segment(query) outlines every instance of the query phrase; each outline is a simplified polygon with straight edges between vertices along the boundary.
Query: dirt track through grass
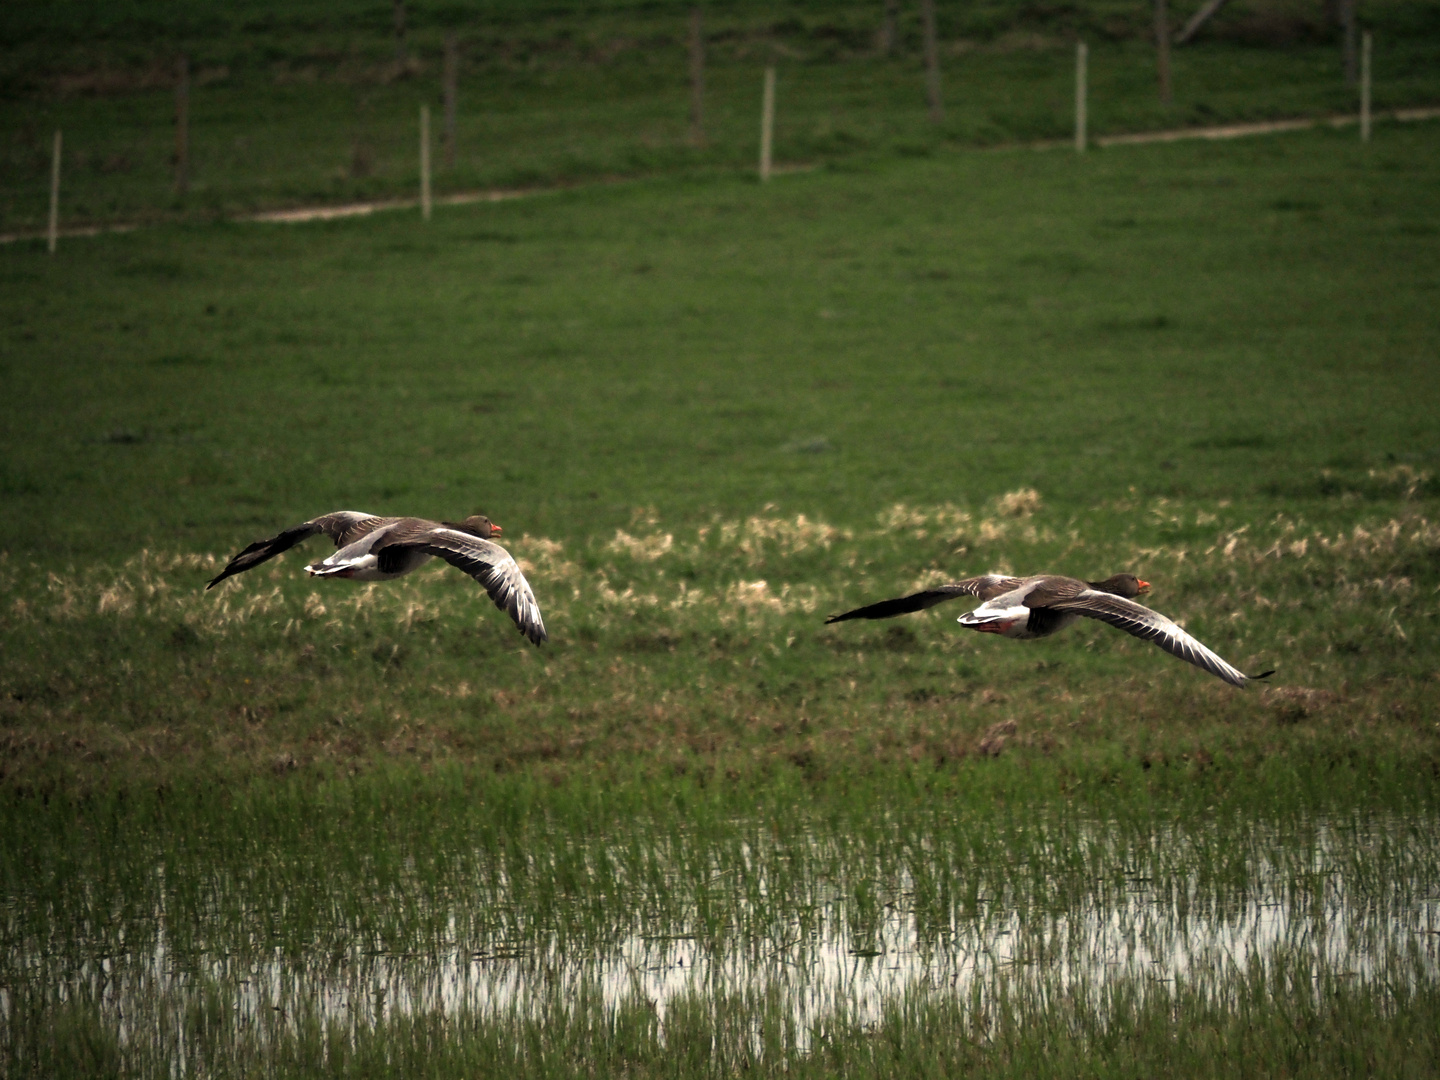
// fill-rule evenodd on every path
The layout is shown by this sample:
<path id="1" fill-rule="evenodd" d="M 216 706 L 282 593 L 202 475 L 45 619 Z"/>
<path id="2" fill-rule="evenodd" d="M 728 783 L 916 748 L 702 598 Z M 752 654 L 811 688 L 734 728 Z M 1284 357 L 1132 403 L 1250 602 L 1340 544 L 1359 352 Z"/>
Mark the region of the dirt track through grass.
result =
<path id="1" fill-rule="evenodd" d="M 1197 127 L 1096 137 L 1094 143 L 1098 147 L 1132 145 L 1198 139 L 1210 140 L 1253 137 L 1302 131 L 1323 125 L 1338 129 L 1358 124 L 1359 116 L 1331 116 L 1319 120 L 1299 119 L 1210 127 Z M 266 211 L 233 219 L 242 222 L 295 224 L 369 215 L 376 212 L 416 209 L 420 199 L 412 198 Z M 454 193 L 435 200 L 439 206 L 459 206 L 549 194 L 549 189 L 497 190 Z M 1416 108 L 1393 111 L 1376 117 L 1379 122 L 1420 122 L 1440 118 L 1440 109 Z M 60 230 L 59 235 L 65 238 L 93 237 L 108 232 L 128 232 L 139 226 L 124 224 Z M 43 238 L 43 233 L 0 233 L 0 244 Z M 792 166 L 774 170 L 775 175 L 809 170 L 810 166 Z M 1038 148 L 1062 148 L 1066 143 L 1034 144 Z M 992 150 L 1014 149 L 993 146 Z"/>

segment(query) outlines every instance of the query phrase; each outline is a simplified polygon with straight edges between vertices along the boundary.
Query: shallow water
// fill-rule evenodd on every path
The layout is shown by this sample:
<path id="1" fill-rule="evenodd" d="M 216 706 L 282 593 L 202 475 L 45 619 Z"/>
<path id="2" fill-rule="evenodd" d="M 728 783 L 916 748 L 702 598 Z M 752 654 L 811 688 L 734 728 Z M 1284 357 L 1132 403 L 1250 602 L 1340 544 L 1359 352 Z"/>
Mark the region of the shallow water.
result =
<path id="1" fill-rule="evenodd" d="M 154 912 L 153 933 L 96 916 L 93 933 L 75 938 L 80 950 L 12 952 L 0 1012 L 11 1021 L 19 983 L 61 1002 L 77 998 L 94 1004 L 129 1047 L 172 1048 L 184 1059 L 182 1020 L 202 1003 L 223 1013 L 232 1030 L 261 1033 L 316 1019 L 351 1028 L 416 1011 L 514 1020 L 596 995 L 611 1009 L 640 1000 L 660 1018 L 678 1000 L 779 1000 L 795 1047 L 804 1050 L 817 1022 L 833 1017 L 873 1024 L 887 1004 L 923 992 L 985 997 L 1004 981 L 1061 988 L 1120 980 L 1216 987 L 1281 959 L 1321 976 L 1376 980 L 1440 976 L 1440 891 L 1432 821 L 1393 818 L 1362 824 L 1307 823 L 1298 853 L 1293 836 L 1257 826 L 1247 834 L 1244 852 L 1218 868 L 1204 866 L 1205 830 L 1127 837 L 1103 822 L 1064 832 L 1065 844 L 1088 846 L 1093 874 L 1046 875 L 1044 855 L 1065 866 L 1069 854 L 1035 847 L 987 869 L 981 888 L 935 899 L 934 880 L 965 873 L 949 847 L 928 868 L 913 842 L 904 867 L 884 881 L 870 854 L 836 860 L 845 838 L 813 834 L 802 846 L 765 842 L 766 829 L 751 829 L 729 854 L 752 875 L 742 883 L 721 856 L 700 878 L 676 865 L 667 872 L 672 891 L 662 916 L 654 890 L 613 888 L 600 899 L 608 909 L 603 930 L 581 931 L 597 900 L 578 887 L 556 907 L 561 922 L 524 928 L 514 913 L 496 920 L 480 949 L 460 944 L 474 939 L 471 905 L 504 906 L 507 876 L 497 870 L 441 914 L 440 929 L 406 949 L 327 943 L 310 949 L 238 947 L 226 952 L 177 950 L 163 910 Z M 236 910 L 216 895 L 212 911 Z M 647 858 L 665 857 L 659 843 Z"/>

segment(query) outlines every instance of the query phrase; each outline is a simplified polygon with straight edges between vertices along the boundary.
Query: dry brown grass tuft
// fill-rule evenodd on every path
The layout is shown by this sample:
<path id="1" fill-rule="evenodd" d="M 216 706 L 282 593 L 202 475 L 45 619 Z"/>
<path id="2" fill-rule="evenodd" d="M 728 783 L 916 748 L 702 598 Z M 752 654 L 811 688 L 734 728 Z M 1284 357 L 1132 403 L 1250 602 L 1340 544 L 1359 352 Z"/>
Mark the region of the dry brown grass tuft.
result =
<path id="1" fill-rule="evenodd" d="M 1417 501 L 1397 512 L 1317 527 L 1287 514 L 1246 522 L 1229 506 L 1156 499 L 1125 514 L 1154 524 L 1126 533 L 1105 522 L 1061 521 L 1020 491 L 1016 515 L 973 518 L 953 505 L 889 507 L 873 529 L 849 530 L 803 516 L 765 513 L 688 528 L 664 528 L 653 514 L 640 515 L 627 532 L 578 545 L 527 535 L 515 541 L 553 634 L 544 650 L 527 646 L 472 582 L 440 563 L 388 584 L 313 583 L 284 559 L 204 592 L 218 556 L 144 551 L 118 565 L 43 572 L 0 558 L 0 625 L 7 661 L 0 673 L 0 770 L 12 778 L 52 769 L 187 768 L 218 762 L 265 771 L 283 754 L 303 768 L 356 769 L 376 760 L 461 758 L 507 769 L 540 760 L 555 768 L 589 768 L 599 761 L 685 759 L 722 773 L 804 758 L 807 776 L 890 761 L 946 768 L 999 753 L 1075 754 L 1092 745 L 1128 745 L 1136 755 L 1180 754 L 1176 741 L 1218 729 L 1258 745 L 1266 733 L 1350 743 L 1375 738 L 1431 755 L 1440 732 L 1432 720 L 1440 531 Z M 1274 686 L 1240 693 L 1112 629 L 1084 624 L 1038 645 L 982 640 L 953 626 L 962 603 L 884 623 L 822 626 L 824 613 L 982 571 L 1100 573 L 1131 568 L 1155 583 L 1151 602 L 1243 668 L 1279 667 Z M 977 547 L 951 547 L 956 530 Z M 988 525 L 999 539 L 979 548 Z"/>

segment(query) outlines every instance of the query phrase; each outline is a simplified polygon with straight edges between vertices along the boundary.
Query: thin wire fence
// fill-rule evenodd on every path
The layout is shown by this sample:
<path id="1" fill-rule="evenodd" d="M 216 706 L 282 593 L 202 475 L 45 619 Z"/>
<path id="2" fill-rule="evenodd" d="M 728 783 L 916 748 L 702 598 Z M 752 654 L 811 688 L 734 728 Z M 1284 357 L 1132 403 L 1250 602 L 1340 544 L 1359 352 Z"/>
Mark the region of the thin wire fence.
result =
<path id="1" fill-rule="evenodd" d="M 1288 50 L 1181 49 L 1175 53 L 1173 106 L 1154 91 L 1155 51 L 1143 40 L 1069 43 L 1061 38 L 984 46 L 941 34 L 933 43 L 894 30 L 890 8 L 876 4 L 873 44 L 804 53 L 771 28 L 735 45 L 735 27 L 702 25 L 695 7 L 659 48 L 617 47 L 613 55 L 544 63 L 497 57 L 494 43 L 478 30 L 451 27 L 433 42 L 411 33 L 403 57 L 363 64 L 350 55 L 258 73 L 233 71 L 185 56 L 169 64 L 169 76 L 115 91 L 31 97 L 0 106 L 15 134 L 0 150 L 0 235 L 41 235 L 48 225 L 44 177 L 56 167 L 48 133 L 66 132 L 61 224 L 70 228 L 182 218 L 236 218 L 282 209 L 368 202 L 422 201 L 416 117 L 434 103 L 441 109 L 435 196 L 559 186 L 622 176 L 756 170 L 757 155 L 773 169 L 875 155 L 931 154 L 944 147 L 1073 140 L 1077 149 L 1139 138 L 1147 132 L 1354 114 L 1363 99 L 1368 116 L 1383 116 L 1388 106 L 1440 102 L 1440 79 L 1417 79 L 1405 54 L 1393 66 L 1411 77 L 1387 77 L 1384 45 L 1374 53 L 1383 79 L 1374 87 L 1368 32 L 1360 88 L 1348 87 L 1333 46 Z M 779 68 L 773 116 L 762 124 L 764 70 Z"/>

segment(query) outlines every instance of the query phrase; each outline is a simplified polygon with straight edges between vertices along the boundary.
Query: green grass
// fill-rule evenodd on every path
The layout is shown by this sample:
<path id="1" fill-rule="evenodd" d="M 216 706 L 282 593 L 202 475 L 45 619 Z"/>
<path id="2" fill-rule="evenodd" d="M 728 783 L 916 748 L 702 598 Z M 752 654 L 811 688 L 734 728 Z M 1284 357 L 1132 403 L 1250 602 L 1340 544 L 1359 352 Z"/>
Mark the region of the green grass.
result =
<path id="1" fill-rule="evenodd" d="M 571 8 L 555 4 L 538 13 L 497 5 L 412 10 L 408 67 L 397 64 L 386 5 L 227 5 L 223 12 L 181 3 L 142 12 L 72 1 L 40 18 L 22 8 L 0 15 L 0 38 L 12 42 L 0 74 L 0 231 L 39 231 L 46 222 L 52 132 L 66 133 L 62 212 L 66 223 L 212 218 L 295 204 L 415 196 L 418 184 L 417 113 L 423 101 L 438 119 L 441 39 L 450 27 L 462 44 L 456 163 L 436 176 L 439 191 L 552 186 L 623 176 L 706 176 L 755 168 L 762 68 L 780 65 L 776 152 L 782 164 L 862 163 L 956 147 L 1068 138 L 1073 124 L 1073 41 L 1090 42 L 1091 130 L 1097 134 L 1356 111 L 1356 90 L 1342 80 L 1337 33 L 1306 4 L 1231 5 L 1201 40 L 1174 53 L 1175 103 L 1159 102 L 1147 18 L 1132 3 L 1039 11 L 1009 2 L 959 8 L 941 4 L 946 117 L 938 126 L 925 116 L 917 11 L 906 8 L 897 55 L 877 54 L 878 3 L 715 4 L 710 6 L 705 147 L 689 145 L 686 4 Z M 1376 34 L 1374 102 L 1378 109 L 1440 103 L 1440 29 L 1427 5 L 1391 0 L 1367 7 L 1363 17 Z M 173 64 L 182 50 L 193 58 L 191 188 L 184 197 L 173 194 Z"/>
<path id="2" fill-rule="evenodd" d="M 428 228 L 404 214 L 331 225 L 164 230 L 67 245 L 55 260 L 24 246 L 5 250 L 5 513 L 14 523 L 4 564 L 7 716 L 22 779 L 35 767 L 79 777 L 118 758 L 138 768 L 360 762 L 394 752 L 570 768 L 617 753 L 750 772 L 755 751 L 814 763 L 920 746 L 938 758 L 1013 713 L 1038 739 L 1142 745 L 1181 715 L 1197 726 L 1163 736 L 1171 754 L 1220 716 L 1242 725 L 1276 711 L 1321 717 L 1335 739 L 1362 717 L 1401 753 L 1433 753 L 1429 673 L 1435 669 L 1435 386 L 1433 132 L 1393 130 L 1370 152 L 1324 132 L 1239 145 L 1068 154 L 957 155 L 857 173 L 811 173 L 771 184 L 651 182 L 443 212 Z M 1232 692 L 1141 644 L 1097 626 L 1030 648 L 959 635 L 944 610 L 898 623 L 820 628 L 824 614 L 935 579 L 998 567 L 1098 575 L 1130 568 L 1157 582 L 1153 601 L 1247 670 L 1278 665 L 1295 702 Z M 500 522 L 529 566 L 553 637 L 532 651 L 460 576 L 442 568 L 387 587 L 312 587 L 288 560 L 203 594 L 215 557 L 332 507 L 448 517 L 481 506 Z"/>
<path id="3" fill-rule="evenodd" d="M 572 542 L 629 527 L 635 507 L 654 507 L 668 528 L 759 511 L 766 502 L 856 528 L 895 501 L 969 506 L 1027 485 L 1065 514 L 1133 497 L 1203 498 L 1345 518 L 1370 500 L 1397 507 L 1400 488 L 1369 478 L 1369 469 L 1434 467 L 1432 295 L 1436 292 L 1433 128 L 1393 129 L 1370 151 L 1334 134 L 1092 155 L 1003 153 L 789 178 L 763 189 L 741 181 L 623 186 L 441 213 L 429 229 L 407 214 L 345 224 L 162 231 L 69 244 L 51 261 L 33 246 L 4 250 L 5 499 L 32 527 L 7 540 L 11 556 L 126 558 L 142 545 L 219 552 L 331 503 L 438 514 L 483 502 L 508 529 Z M 83 505 L 104 520 L 104 533 L 73 513 Z"/>
<path id="4" fill-rule="evenodd" d="M 283 1076 L 342 1072 L 719 1075 L 744 1066 L 775 1073 L 1058 1075 L 1423 1073 L 1433 1064 L 1435 866 L 1437 497 L 1437 151 L 1434 126 L 1382 127 L 1370 148 L 1328 131 L 1234 144 L 1059 153 L 953 151 L 785 176 L 764 187 L 725 175 L 607 185 L 503 203 L 307 226 L 180 226 L 0 252 L 0 514 L 0 871 L 6 1072 L 84 1075 L 248 1068 Z M 251 539 L 338 507 L 453 517 L 481 506 L 503 525 L 539 596 L 553 640 L 532 649 L 463 577 L 444 567 L 375 587 L 308 582 L 295 555 L 204 593 L 218 563 Z M 939 579 L 997 568 L 1097 575 L 1130 568 L 1155 583 L 1153 603 L 1245 669 L 1278 666 L 1273 687 L 1238 692 L 1144 644 L 1097 625 L 1030 645 L 961 634 L 948 607 L 893 623 L 821 625 L 825 614 Z M 746 959 L 752 984 L 671 1000 L 663 1024 L 640 995 L 617 996 L 583 973 L 500 1013 L 426 1007 L 325 1015 L 311 989 L 326 978 L 363 995 L 386 964 L 431 988 L 445 956 L 484 951 L 543 983 L 639 934 Z M 903 923 L 932 951 L 978 941 L 1011 917 L 1021 960 L 961 995 L 942 987 L 796 1024 L 782 949 L 837 924 L 862 945 Z M 1056 920 L 1123 910 L 1138 895 L 1159 936 L 1284 901 L 1296 936 L 1257 953 L 1256 966 L 1202 965 L 1171 984 L 1131 975 L 1062 987 L 1057 963 L 1090 955 Z M 237 1013 L 250 964 L 292 972 L 288 997 Z M 155 978 L 148 959 L 162 939 L 184 984 Z M 1312 942 L 1342 924 L 1349 951 L 1317 958 Z M 122 989 L 137 1031 L 127 1044 L 114 1010 Z"/>

